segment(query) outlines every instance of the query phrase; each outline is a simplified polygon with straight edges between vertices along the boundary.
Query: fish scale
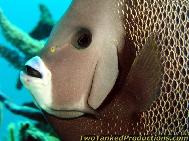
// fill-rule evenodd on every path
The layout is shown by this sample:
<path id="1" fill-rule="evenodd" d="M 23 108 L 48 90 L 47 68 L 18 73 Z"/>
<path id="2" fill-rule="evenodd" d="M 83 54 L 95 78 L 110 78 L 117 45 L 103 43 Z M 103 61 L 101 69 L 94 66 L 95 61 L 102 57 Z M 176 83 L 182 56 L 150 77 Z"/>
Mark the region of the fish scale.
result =
<path id="1" fill-rule="evenodd" d="M 144 45 L 151 34 L 155 34 L 155 38 L 160 51 L 161 51 L 161 60 L 163 68 L 163 77 L 161 89 L 159 98 L 155 101 L 147 112 L 144 112 L 139 122 L 137 123 L 142 123 L 144 130 L 140 133 L 147 135 L 153 134 L 164 135 L 186 135 L 189 133 L 188 116 L 189 86 L 189 18 L 189 2 L 185 0 L 156 0 L 158 1 L 152 0 L 119 0 L 117 5 L 118 7 L 118 12 L 120 13 L 120 17 L 124 17 L 123 19 L 125 24 L 124 27 L 126 31 L 126 35 L 132 40 L 136 49 L 136 55 Z M 133 131 L 136 132 L 138 127 L 136 128 L 133 127 Z"/>

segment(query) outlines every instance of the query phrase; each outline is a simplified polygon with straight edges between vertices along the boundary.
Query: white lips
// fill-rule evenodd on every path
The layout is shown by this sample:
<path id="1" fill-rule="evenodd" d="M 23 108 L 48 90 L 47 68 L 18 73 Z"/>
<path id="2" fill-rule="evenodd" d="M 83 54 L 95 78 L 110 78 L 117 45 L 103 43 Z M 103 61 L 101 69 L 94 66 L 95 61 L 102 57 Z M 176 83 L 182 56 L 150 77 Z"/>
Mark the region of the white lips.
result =
<path id="1" fill-rule="evenodd" d="M 47 107 L 51 107 L 52 103 L 52 90 L 51 77 L 51 73 L 50 71 L 39 56 L 36 56 L 27 61 L 25 65 L 27 65 L 38 71 L 42 74 L 43 77 L 41 78 L 33 77 L 29 75 L 22 71 L 20 73 L 20 77 L 21 81 L 25 87 L 29 90 L 38 104 L 36 105 L 38 106 L 45 110 L 47 104 Z"/>
<path id="2" fill-rule="evenodd" d="M 41 76 L 44 76 L 46 71 L 47 70 L 45 65 L 39 56 L 36 56 L 32 58 L 28 61 L 27 61 L 25 65 L 29 66 L 38 71 L 43 75 Z"/>

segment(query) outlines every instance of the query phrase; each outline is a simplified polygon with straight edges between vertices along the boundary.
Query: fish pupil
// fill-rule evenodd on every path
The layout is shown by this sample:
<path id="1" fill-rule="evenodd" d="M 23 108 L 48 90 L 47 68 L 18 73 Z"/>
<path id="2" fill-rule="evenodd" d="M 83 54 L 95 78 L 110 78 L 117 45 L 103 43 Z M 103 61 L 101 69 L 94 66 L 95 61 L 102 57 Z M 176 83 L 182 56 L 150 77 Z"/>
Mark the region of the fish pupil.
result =
<path id="1" fill-rule="evenodd" d="M 85 48 L 89 46 L 91 42 L 91 35 L 86 33 L 82 34 L 78 40 L 78 46 L 82 48 Z"/>

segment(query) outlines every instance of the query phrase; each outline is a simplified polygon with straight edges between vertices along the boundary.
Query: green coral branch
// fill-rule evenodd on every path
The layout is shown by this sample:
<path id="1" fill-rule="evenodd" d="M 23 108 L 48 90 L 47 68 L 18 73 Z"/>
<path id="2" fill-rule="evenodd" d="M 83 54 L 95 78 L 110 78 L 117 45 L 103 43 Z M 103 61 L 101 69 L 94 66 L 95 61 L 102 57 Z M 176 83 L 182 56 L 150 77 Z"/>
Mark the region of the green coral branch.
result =
<path id="1" fill-rule="evenodd" d="M 25 55 L 25 57 L 21 57 L 19 53 L 18 52 L 3 45 L 0 45 L 0 55 L 4 58 L 10 63 L 17 69 L 21 69 L 26 59 L 27 57 L 27 59 L 38 54 L 43 47 L 44 46 L 44 42 L 42 41 L 38 41 L 48 37 L 54 25 L 54 21 L 50 12 L 46 6 L 42 4 L 39 5 L 39 6 L 41 14 L 40 19 L 38 23 L 34 29 L 28 34 L 23 31 L 11 23 L 6 17 L 3 13 L 3 12 L 0 8 L 0 27 L 5 38 L 10 43 Z M 19 79 L 18 80 L 16 85 L 17 89 L 21 89 L 22 85 Z"/>
<path id="2" fill-rule="evenodd" d="M 3 45 L 0 45 L 0 55 L 13 65 L 16 69 L 20 69 L 23 66 L 26 59 L 38 54 L 43 47 L 45 42 L 39 41 L 48 37 L 54 25 L 54 22 L 51 15 L 49 11 L 45 6 L 41 4 L 39 8 L 41 13 L 40 19 L 36 27 L 28 34 L 23 31 L 11 23 L 6 17 L 3 13 L 1 9 L 0 10 L 0 28 L 6 40 L 9 42 L 20 51 L 24 54 L 23 58 L 19 53 L 18 51 L 9 48 Z M 18 134 L 14 134 L 16 130 L 14 125 L 10 125 L 8 129 L 9 129 L 9 139 L 10 141 L 14 141 L 19 138 L 20 141 L 32 140 L 45 141 L 60 141 L 57 137 L 52 128 L 46 122 L 43 116 L 39 110 L 34 106 L 30 103 L 25 104 L 20 106 L 15 104 L 9 100 L 0 92 L 0 105 L 1 107 L 3 105 L 10 111 L 15 114 L 23 116 L 33 120 L 37 121 L 38 124 L 32 124 L 34 123 L 26 124 L 22 124 L 21 126 Z M 16 87 L 21 88 L 21 84 L 19 80 Z M 1 114 L 2 110 L 0 106 L 0 114 Z M 2 120 L 1 118 L 0 116 L 0 120 Z M 38 125 L 43 124 L 40 126 Z"/>
<path id="3" fill-rule="evenodd" d="M 20 56 L 18 52 L 3 45 L 0 45 L 0 56 L 2 56 L 4 58 L 10 63 L 17 69 L 23 68 L 22 67 L 24 63 L 24 58 Z"/>
<path id="4" fill-rule="evenodd" d="M 4 36 L 7 40 L 8 41 L 22 52 L 27 56 L 32 56 L 37 54 L 42 48 L 44 44 L 44 43 L 35 39 L 34 39 L 31 37 L 26 33 L 20 29 L 18 28 L 14 25 L 6 18 L 1 9 L 0 10 L 0 24 L 2 32 Z"/>
<path id="5" fill-rule="evenodd" d="M 36 108 L 38 107 L 34 107 L 30 105 L 24 105 L 20 106 L 16 104 L 15 104 L 9 100 L 0 92 L 0 103 L 2 103 L 8 110 L 17 115 L 23 116 L 29 118 L 29 119 L 38 121 L 42 122 L 46 122 L 44 118 L 39 109 Z"/>
<path id="6" fill-rule="evenodd" d="M 28 123 L 21 123 L 20 126 L 19 135 L 19 139 L 20 141 L 24 141 L 28 140 L 27 141 L 31 140 L 34 141 L 32 140 L 39 141 L 60 141 L 56 136 L 49 133 L 51 131 L 47 132 L 43 131 L 38 128 L 33 124 L 30 122 L 26 122 Z"/>
<path id="7" fill-rule="evenodd" d="M 37 25 L 32 31 L 30 34 L 30 36 L 36 39 L 41 40 L 47 38 L 49 36 L 52 29 L 54 25 L 54 21 L 50 12 L 46 6 L 42 4 L 40 4 L 39 7 L 41 15 L 40 14 L 40 19 Z"/>
<path id="8" fill-rule="evenodd" d="M 9 124 L 8 128 L 9 134 L 9 141 L 15 141 L 15 125 L 16 124 L 13 123 Z"/>
<path id="9" fill-rule="evenodd" d="M 39 6 L 41 14 L 40 19 L 37 25 L 34 29 L 30 34 L 26 33 L 11 23 L 6 17 L 3 13 L 1 9 L 0 10 L 0 26 L 3 34 L 7 41 L 8 41 L 14 46 L 24 53 L 25 56 L 29 58 L 30 57 L 35 55 L 38 54 L 43 47 L 44 46 L 44 42 L 38 40 L 40 40 L 48 37 L 54 25 L 54 22 L 51 14 L 48 9 L 45 5 L 41 4 Z M 24 58 L 20 56 L 18 52 L 2 45 L 0 45 L 0 56 L 4 57 L 7 61 L 9 61 L 16 69 L 20 69 L 21 68 L 23 64 L 25 59 Z"/>

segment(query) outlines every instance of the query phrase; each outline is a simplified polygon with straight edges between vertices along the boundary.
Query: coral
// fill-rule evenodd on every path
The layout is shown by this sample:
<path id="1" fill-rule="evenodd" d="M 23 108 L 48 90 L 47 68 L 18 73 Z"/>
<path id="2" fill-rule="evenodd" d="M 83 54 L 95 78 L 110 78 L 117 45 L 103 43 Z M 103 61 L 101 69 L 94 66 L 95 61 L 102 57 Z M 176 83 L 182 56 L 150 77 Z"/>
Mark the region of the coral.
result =
<path id="1" fill-rule="evenodd" d="M 14 67 L 19 70 L 23 67 L 26 60 L 31 57 L 38 54 L 43 47 L 44 43 L 42 40 L 48 37 L 54 25 L 54 21 L 53 20 L 51 14 L 45 5 L 40 4 L 39 6 L 41 14 L 39 21 L 33 30 L 29 34 L 23 31 L 10 22 L 4 14 L 0 8 L 0 28 L 5 39 L 13 45 L 13 48 L 8 47 L 0 43 L 0 55 L 10 63 Z M 60 141 L 56 136 L 55 132 L 53 130 L 46 121 L 38 108 L 32 103 L 25 103 L 21 106 L 16 104 L 12 102 L 0 91 L 0 124 L 2 120 L 2 106 L 4 106 L 11 112 L 17 115 L 20 115 L 35 121 L 35 125 L 33 122 L 19 124 L 19 129 L 18 134 L 14 124 L 12 123 L 9 124 L 8 129 L 9 133 L 7 138 L 3 139 L 5 140 L 14 141 L 19 139 L 19 141 Z M 17 87 L 19 90 L 22 86 L 19 77 L 17 83 Z"/>
<path id="2" fill-rule="evenodd" d="M 14 123 L 10 123 L 8 126 L 8 141 L 40 141 L 60 141 L 54 131 L 49 126 L 44 124 L 40 126 L 44 126 L 42 127 L 47 129 L 45 130 L 43 130 L 38 127 L 38 124 L 27 121 L 28 122 L 23 122 L 19 123 L 18 128 L 18 129 L 16 128 Z M 5 140 L 7 140 L 6 138 Z"/>
<path id="3" fill-rule="evenodd" d="M 28 56 L 32 56 L 38 53 L 42 48 L 44 43 L 32 38 L 26 33 L 12 24 L 10 22 L 5 16 L 2 11 L 1 9 L 0 11 L 0 22 L 1 30 L 5 38 L 14 46 L 26 55 Z"/>
<path id="4" fill-rule="evenodd" d="M 47 8 L 42 4 L 39 5 L 39 6 L 41 13 L 40 20 L 37 25 L 32 31 L 31 33 L 30 31 L 30 36 L 36 39 L 40 40 L 48 37 L 54 25 L 54 22 L 52 18 L 51 14 Z"/>
<path id="5" fill-rule="evenodd" d="M 10 123 L 8 127 L 9 135 L 9 141 L 15 141 L 16 140 L 15 137 L 15 124 L 14 123 Z"/>
<path id="6" fill-rule="evenodd" d="M 15 68 L 20 69 L 21 65 L 22 66 L 26 59 L 25 58 L 27 58 L 27 59 L 37 54 L 43 48 L 44 42 L 39 40 L 41 40 L 44 39 L 48 37 L 51 31 L 54 24 L 54 22 L 51 15 L 49 11 L 45 6 L 41 4 L 39 6 L 41 14 L 40 19 L 37 25 L 29 34 L 23 31 L 10 22 L 4 14 L 2 10 L 0 8 L 0 27 L 3 34 L 6 40 L 11 43 L 14 47 L 24 54 L 26 57 L 24 58 L 19 55 L 20 54 L 16 51 L 11 49 L 10 48 L 3 45 L 0 45 L 0 55 L 3 57 L 12 64 Z"/>
<path id="7" fill-rule="evenodd" d="M 1 56 L 7 60 L 11 65 L 12 63 L 13 68 L 14 66 L 15 68 L 20 70 L 23 66 L 26 58 L 21 56 L 16 50 L 14 50 L 9 47 L 3 46 L 5 45 L 0 45 L 0 56 Z M 18 78 L 16 86 L 17 89 L 21 89 L 22 88 L 22 84 L 19 78 L 19 75 Z"/>
<path id="8" fill-rule="evenodd" d="M 19 139 L 19 141 L 59 141 L 58 136 L 57 138 L 56 134 L 52 128 L 46 121 L 43 117 L 41 113 L 33 103 L 26 103 L 21 106 L 17 105 L 13 103 L 0 92 L 0 103 L 4 105 L 8 110 L 15 114 L 23 116 L 35 121 L 35 123 L 27 121 L 28 122 L 23 122 L 19 124 L 19 127 L 18 136 L 15 132 L 15 125 L 12 123 L 9 124 L 8 129 L 9 133 L 9 137 L 8 137 L 10 141 L 15 141 L 15 137 Z"/>
<path id="9" fill-rule="evenodd" d="M 47 123 L 46 122 L 40 111 L 32 104 L 28 105 L 25 104 L 21 106 L 15 104 L 9 100 L 1 93 L 0 94 L 0 101 L 8 110 L 17 115 L 20 115 L 28 118 L 32 120 L 34 120 L 39 122 L 43 122 Z"/>
<path id="10" fill-rule="evenodd" d="M 21 123 L 20 126 L 19 133 L 18 138 L 19 136 L 19 141 L 31 141 L 29 140 L 36 141 L 59 141 L 59 140 L 54 133 L 55 132 L 49 132 L 51 131 L 46 132 L 41 130 L 42 129 L 37 128 L 36 125 L 30 122 L 25 122 L 27 123 Z"/>
<path id="11" fill-rule="evenodd" d="M 3 34 L 6 40 L 12 44 L 17 50 L 13 49 L 4 45 L 0 44 L 0 56 L 1 56 L 6 59 L 9 63 L 15 67 L 15 68 L 20 70 L 23 66 L 26 60 L 31 57 L 37 54 L 43 48 L 44 42 L 39 40 L 44 39 L 48 37 L 54 25 L 54 22 L 52 17 L 48 9 L 45 5 L 41 4 L 39 6 L 41 14 L 40 19 L 38 23 L 34 29 L 28 34 L 23 31 L 11 23 L 4 14 L 2 10 L 0 8 L 0 27 Z M 18 80 L 16 85 L 17 89 L 21 89 L 23 87 L 18 76 Z M 23 55 L 25 56 L 21 56 L 20 51 Z M 17 51 L 18 49 L 20 52 Z"/>
<path id="12" fill-rule="evenodd" d="M 17 69 L 19 69 L 23 66 L 25 58 L 24 60 L 24 58 L 20 56 L 18 52 L 12 49 L 11 49 L 8 47 L 1 45 L 0 46 L 0 55 L 3 57 Z"/>

